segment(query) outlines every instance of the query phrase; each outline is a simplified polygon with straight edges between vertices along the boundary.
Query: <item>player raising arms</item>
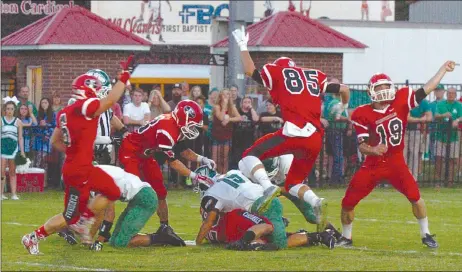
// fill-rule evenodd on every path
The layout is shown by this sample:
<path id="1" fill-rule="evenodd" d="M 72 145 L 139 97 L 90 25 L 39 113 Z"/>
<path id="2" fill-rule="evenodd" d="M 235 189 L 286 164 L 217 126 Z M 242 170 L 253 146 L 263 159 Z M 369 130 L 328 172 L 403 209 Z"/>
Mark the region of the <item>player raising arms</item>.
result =
<path id="1" fill-rule="evenodd" d="M 116 200 L 121 196 L 121 192 L 112 178 L 99 168 L 95 168 L 92 163 L 93 147 L 97 132 L 99 115 L 103 113 L 119 100 L 125 89 L 126 84 L 131 74 L 127 71 L 133 57 L 131 55 L 126 62 L 122 64 L 123 73 L 110 94 L 101 100 L 96 97 L 101 88 L 101 83 L 96 77 L 84 74 L 77 77 L 72 83 L 72 89 L 73 97 L 78 100 L 73 104 L 62 109 L 57 115 L 57 126 L 54 131 L 51 140 L 53 147 L 60 151 L 65 152 L 66 156 L 62 171 L 65 188 L 65 208 L 64 212 L 54 216 L 43 225 L 31 233 L 23 236 L 22 243 L 30 254 L 39 254 L 38 242 L 44 238 L 69 226 L 81 235 L 81 241 L 85 244 L 91 244 L 90 228 L 94 221 L 94 214 L 98 214 L 105 209 L 110 202 Z M 94 199 L 93 210 L 88 209 L 87 204 L 91 191 L 98 191 L 103 195 Z"/>
<path id="2" fill-rule="evenodd" d="M 344 110 L 348 107 L 349 97 L 349 88 L 344 85 L 333 83 L 328 83 L 324 73 L 315 69 L 298 68 L 290 58 L 282 57 L 271 64 L 265 64 L 260 72 L 256 69 L 253 61 L 247 49 L 248 36 L 243 27 L 233 31 L 233 35 L 241 50 L 241 59 L 244 65 L 245 73 L 259 83 L 264 85 L 268 90 L 272 98 L 280 107 L 285 124 L 281 129 L 274 133 L 266 135 L 257 140 L 255 144 L 245 151 L 239 165 L 240 170 L 246 175 L 262 185 L 265 190 L 265 195 L 278 195 L 281 188 L 272 184 L 261 161 L 270 158 L 285 154 L 293 154 L 294 158 L 283 189 L 291 195 L 309 203 L 315 210 L 319 230 L 325 228 L 325 216 L 322 215 L 326 206 L 324 199 L 320 198 L 306 185 L 302 183 L 309 174 L 322 147 L 322 138 L 324 131 L 320 122 L 321 112 L 321 103 L 320 94 L 325 92 L 332 93 L 340 93 Z"/>
<path id="3" fill-rule="evenodd" d="M 360 169 L 353 177 L 342 201 L 341 221 L 343 226 L 342 237 L 337 244 L 341 246 L 347 246 L 352 245 L 352 223 L 354 219 L 354 207 L 373 190 L 377 183 L 383 180 L 388 180 L 391 185 L 407 197 L 411 203 L 413 213 L 419 224 L 423 244 L 431 248 L 439 247 L 437 243 L 430 234 L 426 209 L 424 202 L 420 195 L 419 188 L 406 163 L 403 154 L 405 133 L 409 111 L 416 106 L 429 94 L 436 88 L 445 74 L 454 70 L 455 65 L 454 61 L 447 61 L 429 81 L 421 88 L 414 92 L 407 86 L 396 91 L 391 79 L 386 74 L 375 74 L 370 78 L 368 92 L 373 103 L 359 107 L 352 113 L 352 121 L 355 127 L 359 143 L 359 151 L 367 157 Z"/>
<path id="4" fill-rule="evenodd" d="M 174 150 L 175 145 L 185 139 L 191 140 L 197 138 L 199 134 L 198 128 L 202 126 L 203 113 L 201 108 L 196 102 L 189 100 L 184 100 L 179 102 L 171 114 L 163 114 L 138 129 L 136 132 L 130 133 L 123 139 L 119 152 L 119 158 L 121 163 L 124 167 L 125 171 L 140 177 L 143 181 L 149 183 L 156 192 L 158 196 L 159 202 L 157 213 L 160 219 L 160 226 L 158 232 L 161 232 L 168 228 L 170 232 L 173 231 L 168 224 L 168 208 L 166 199 L 167 195 L 167 191 L 163 182 L 163 178 L 161 170 L 158 163 L 153 157 L 155 153 L 161 151 L 172 161 L 176 160 Z M 188 149 L 182 152 L 182 156 L 191 161 L 196 161 L 211 168 L 215 168 L 215 162 Z M 192 174 L 191 178 L 198 178 Z"/>

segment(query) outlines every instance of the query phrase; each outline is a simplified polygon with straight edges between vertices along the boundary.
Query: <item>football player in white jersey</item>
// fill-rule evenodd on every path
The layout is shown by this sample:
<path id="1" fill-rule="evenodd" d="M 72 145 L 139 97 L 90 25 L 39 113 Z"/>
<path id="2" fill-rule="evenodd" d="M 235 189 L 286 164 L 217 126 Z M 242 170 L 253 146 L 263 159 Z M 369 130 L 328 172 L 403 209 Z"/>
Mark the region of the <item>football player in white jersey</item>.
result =
<path id="1" fill-rule="evenodd" d="M 232 170 L 223 175 L 218 175 L 213 171 L 205 167 L 201 167 L 195 172 L 207 178 L 201 178 L 197 187 L 201 193 L 201 210 L 204 215 L 204 219 L 196 239 L 196 245 L 200 245 L 206 237 L 209 232 L 218 222 L 220 213 L 228 213 L 238 209 L 264 216 L 269 220 L 273 227 L 272 233 L 268 235 L 268 241 L 280 249 L 291 247 L 307 245 L 311 245 L 315 242 L 324 244 L 333 249 L 335 241 L 330 232 L 326 232 L 321 235 L 318 234 L 298 233 L 294 236 L 289 237 L 289 242 L 286 234 L 285 225 L 282 219 L 282 206 L 280 202 L 277 198 L 271 200 L 268 209 L 262 212 L 257 212 L 260 204 L 266 200 L 263 191 L 263 187 L 257 184 L 253 183 L 238 170 Z M 235 249 L 246 248 L 256 237 L 256 233 L 252 233 L 243 236 L 241 240 L 237 241 L 230 249 Z"/>
<path id="2" fill-rule="evenodd" d="M 119 188 L 121 192 L 121 196 L 120 201 L 129 203 L 118 219 L 113 233 L 109 240 L 110 245 L 116 247 L 145 247 L 155 245 L 180 245 L 183 241 L 173 233 L 167 231 L 159 233 L 147 234 L 139 234 L 138 232 L 143 228 L 146 223 L 157 210 L 158 202 L 157 196 L 155 192 L 149 184 L 140 180 L 137 176 L 126 172 L 122 169 L 118 167 L 107 165 L 96 165 L 113 178 L 116 184 Z M 101 251 L 103 243 L 97 241 L 89 248 L 92 250 Z"/>

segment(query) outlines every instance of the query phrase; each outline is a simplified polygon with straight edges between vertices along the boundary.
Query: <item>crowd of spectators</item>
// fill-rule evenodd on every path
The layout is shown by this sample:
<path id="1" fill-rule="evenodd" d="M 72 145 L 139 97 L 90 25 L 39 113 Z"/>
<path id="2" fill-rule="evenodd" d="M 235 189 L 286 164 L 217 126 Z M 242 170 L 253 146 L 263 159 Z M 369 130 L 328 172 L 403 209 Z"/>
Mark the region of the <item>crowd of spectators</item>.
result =
<path id="1" fill-rule="evenodd" d="M 159 86 L 152 86 L 152 90 L 144 90 L 133 86 L 128 88 L 118 104 L 112 108 L 115 116 L 119 117 L 128 128 L 133 131 L 160 115 L 171 112 L 182 99 L 190 99 L 195 101 L 203 108 L 204 116 L 202 132 L 198 138 L 188 143 L 195 152 L 209 156 L 217 163 L 217 171 L 221 173 L 237 168 L 242 153 L 254 143 L 257 138 L 276 131 L 283 126 L 284 121 L 278 106 L 274 104 L 268 92 L 264 93 L 262 101 L 258 103 L 254 96 L 242 96 L 238 86 L 232 85 L 223 89 L 212 88 L 206 92 L 199 86 L 190 86 L 185 83 L 178 83 L 165 90 L 167 95 L 163 95 Z M 445 91 L 441 85 L 435 92 L 436 101 L 431 102 L 424 100 L 416 109 L 412 110 L 408 118 L 409 125 L 404 140 L 407 144 L 404 155 L 411 171 L 418 181 L 423 173 L 423 160 L 431 160 L 435 165 L 436 177 L 444 177 L 445 166 L 449 165 L 447 185 L 453 185 L 455 175 L 462 169 L 460 139 L 462 132 L 462 103 L 456 100 L 456 91 L 453 87 Z M 349 119 L 353 109 L 344 112 L 338 95 L 327 94 L 323 97 L 322 114 L 322 123 L 326 130 L 323 150 L 310 176 L 313 181 L 341 186 L 345 186 L 345 176 L 355 168 L 362 159 L 357 150 L 356 138 Z M 20 102 L 17 106 L 17 116 L 23 123 L 24 151 L 33 163 L 33 167 L 45 169 L 50 176 L 50 167 L 58 172 L 64 156 L 51 148 L 50 138 L 56 123 L 56 114 L 68 101 L 62 101 L 59 93 L 53 93 L 51 98 L 43 97 L 37 105 L 28 100 L 30 96 L 30 89 L 24 85 L 18 91 L 16 96 Z M 169 175 L 168 181 L 175 186 L 191 185 L 190 181 L 180 177 L 172 170 L 168 169 Z M 56 174 L 49 178 L 52 186 L 56 186 Z M 446 91 L 448 99 L 443 99 Z M 46 187 L 48 178 L 44 178 Z M 117 156 L 112 156 L 114 163 Z M 172 97 L 169 101 L 164 97 Z M 192 163 L 191 168 L 197 167 Z M 450 162 L 446 163 L 446 157 Z"/>

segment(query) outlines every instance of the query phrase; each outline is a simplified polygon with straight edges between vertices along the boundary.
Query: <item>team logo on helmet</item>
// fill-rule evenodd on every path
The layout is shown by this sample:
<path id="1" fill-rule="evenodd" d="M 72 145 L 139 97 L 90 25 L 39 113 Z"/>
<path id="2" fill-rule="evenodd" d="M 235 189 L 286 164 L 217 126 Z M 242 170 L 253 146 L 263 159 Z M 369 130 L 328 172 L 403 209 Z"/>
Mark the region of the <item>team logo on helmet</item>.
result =
<path id="1" fill-rule="evenodd" d="M 194 118 L 196 117 L 196 114 L 193 108 L 189 106 L 185 106 L 184 109 L 185 112 L 189 117 Z"/>

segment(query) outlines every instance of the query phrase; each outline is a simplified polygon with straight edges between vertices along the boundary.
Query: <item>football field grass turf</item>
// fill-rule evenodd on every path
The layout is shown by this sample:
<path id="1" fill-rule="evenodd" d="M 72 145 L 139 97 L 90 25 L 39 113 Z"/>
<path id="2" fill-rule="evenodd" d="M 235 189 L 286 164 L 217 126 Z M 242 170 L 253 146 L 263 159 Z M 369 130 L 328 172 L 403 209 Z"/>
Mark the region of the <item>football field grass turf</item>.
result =
<path id="1" fill-rule="evenodd" d="M 80 245 L 70 246 L 60 237 L 53 235 L 40 242 L 41 255 L 37 256 L 29 255 L 21 243 L 21 237 L 45 222 L 49 217 L 62 211 L 63 207 L 63 193 L 54 191 L 39 193 L 20 194 L 21 201 L 2 200 L 1 247 L 2 261 L 1 266 L 2 270 L 54 270 L 58 271 L 71 270 L 97 270 L 101 271 L 120 270 L 259 270 L 418 270 L 462 270 L 462 241 L 460 233 L 462 222 L 462 189 L 443 189 L 439 191 L 429 188 L 421 191 L 428 208 L 430 228 L 441 248 L 433 250 L 424 247 L 421 243 L 418 224 L 412 214 L 410 205 L 404 196 L 391 189 L 377 189 L 357 206 L 353 232 L 354 247 L 329 250 L 325 247 L 317 247 L 290 249 L 273 252 L 236 252 L 209 245 L 200 247 L 190 246 L 183 248 L 163 247 L 116 249 L 105 244 L 102 252 L 92 252 Z M 200 225 L 199 206 L 199 195 L 190 191 L 170 191 L 168 197 L 170 213 L 170 223 L 176 232 L 185 240 L 194 240 Z M 317 190 L 318 195 L 328 198 L 329 204 L 328 218 L 336 227 L 340 229 L 340 204 L 344 189 L 331 190 Z M 287 231 L 296 231 L 302 228 L 314 232 L 316 226 L 307 224 L 294 206 L 287 199 L 282 199 L 284 214 L 291 221 Z M 143 232 L 155 232 L 158 227 L 158 218 L 155 214 L 144 227 Z M 116 206 L 116 219 L 127 204 L 118 202 Z"/>

